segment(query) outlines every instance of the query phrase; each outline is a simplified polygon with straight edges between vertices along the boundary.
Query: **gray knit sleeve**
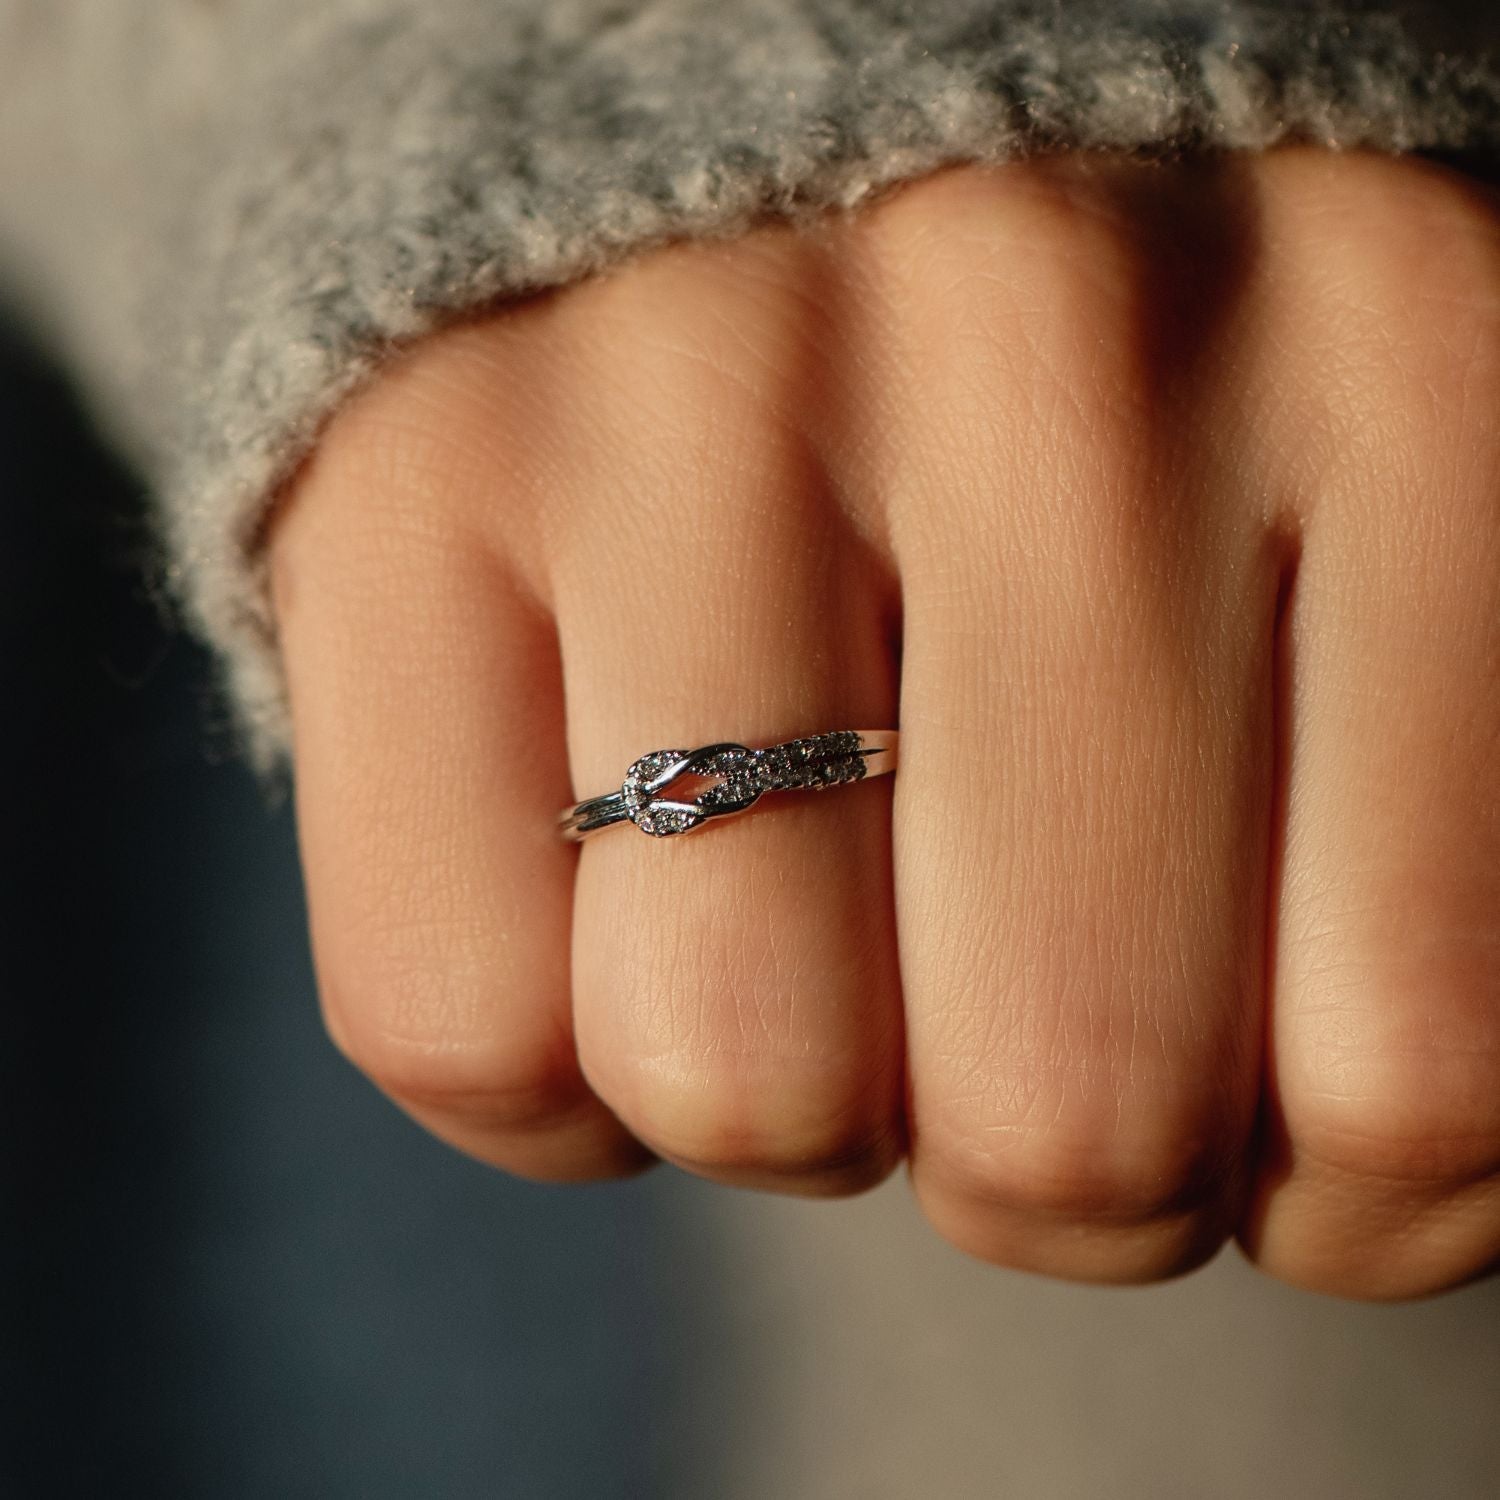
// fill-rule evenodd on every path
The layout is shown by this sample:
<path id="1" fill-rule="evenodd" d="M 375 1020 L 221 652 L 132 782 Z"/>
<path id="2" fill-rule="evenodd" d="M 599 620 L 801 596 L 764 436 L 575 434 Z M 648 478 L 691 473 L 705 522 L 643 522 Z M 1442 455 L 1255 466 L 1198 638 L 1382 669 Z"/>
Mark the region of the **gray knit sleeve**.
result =
<path id="1" fill-rule="evenodd" d="M 162 582 L 221 657 L 225 700 L 251 764 L 270 774 L 288 749 L 285 703 L 258 539 L 267 502 L 337 405 L 396 348 L 467 310 L 584 275 L 669 236 L 733 234 L 757 217 L 847 205 L 945 163 L 1083 145 L 1162 150 L 1263 147 L 1286 138 L 1494 156 L 1500 145 L 1500 71 L 1488 61 L 1495 5 L 1223 0 L 264 0 L 0 0 L 0 251 L 10 288 L 75 366 L 101 421 L 146 476 L 158 505 Z"/>

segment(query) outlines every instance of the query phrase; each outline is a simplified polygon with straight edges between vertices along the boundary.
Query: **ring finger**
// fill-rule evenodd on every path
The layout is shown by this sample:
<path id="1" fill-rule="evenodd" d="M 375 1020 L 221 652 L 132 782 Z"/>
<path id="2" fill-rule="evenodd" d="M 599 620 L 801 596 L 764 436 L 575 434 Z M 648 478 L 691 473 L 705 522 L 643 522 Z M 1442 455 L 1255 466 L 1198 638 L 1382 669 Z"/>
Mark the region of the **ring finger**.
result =
<path id="1" fill-rule="evenodd" d="M 760 286 L 754 316 L 734 316 L 742 280 L 726 287 L 710 252 L 642 266 L 607 288 L 612 313 L 632 339 L 638 383 L 595 390 L 583 429 L 594 437 L 569 455 L 573 481 L 587 489 L 589 525 L 561 525 L 551 592 L 561 638 L 570 756 L 580 797 L 617 788 L 627 764 L 646 751 L 734 741 L 757 746 L 828 730 L 893 726 L 896 694 L 884 579 L 823 485 L 796 424 L 783 420 L 798 374 L 776 358 L 723 358 L 725 324 L 775 350 L 796 346 Z M 723 1182 L 804 1193 L 857 1191 L 884 1176 L 901 1156 L 902 1031 L 890 884 L 888 782 L 772 796 L 752 813 L 681 838 L 649 839 L 627 825 L 603 831 L 583 844 L 575 893 L 573 983 L 580 1060 L 597 1092 L 658 1155 Z M 678 415 L 669 434 L 653 430 L 656 403 Z"/>

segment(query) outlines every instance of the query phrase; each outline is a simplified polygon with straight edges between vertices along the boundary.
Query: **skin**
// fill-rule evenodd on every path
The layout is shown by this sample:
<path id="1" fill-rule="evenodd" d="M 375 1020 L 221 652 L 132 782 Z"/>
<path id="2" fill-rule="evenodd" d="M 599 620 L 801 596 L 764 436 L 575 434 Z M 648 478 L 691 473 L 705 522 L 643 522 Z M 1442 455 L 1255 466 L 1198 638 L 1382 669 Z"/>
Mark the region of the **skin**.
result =
<path id="1" fill-rule="evenodd" d="M 1355 1299 L 1411 1298 L 1472 1280 L 1500 1261 L 1500 214 L 1486 190 L 1435 165 L 1297 149 L 1227 162 L 1153 166 L 1096 156 L 943 171 L 844 216 L 652 251 L 611 273 L 499 310 L 420 343 L 341 410 L 271 516 L 268 547 L 293 709 L 298 815 L 320 992 L 332 1038 L 383 1091 L 444 1140 L 507 1171 L 550 1181 L 622 1176 L 660 1159 L 737 1186 L 821 1196 L 862 1191 L 902 1164 L 935 1231 L 977 1257 L 1062 1278 L 1142 1283 L 1191 1270 L 1232 1238 L 1273 1277 Z M 900 724 L 900 773 L 822 796 L 785 795 L 694 836 L 661 842 L 619 828 L 575 848 L 555 837 L 557 809 L 612 786 L 645 749 Z"/>

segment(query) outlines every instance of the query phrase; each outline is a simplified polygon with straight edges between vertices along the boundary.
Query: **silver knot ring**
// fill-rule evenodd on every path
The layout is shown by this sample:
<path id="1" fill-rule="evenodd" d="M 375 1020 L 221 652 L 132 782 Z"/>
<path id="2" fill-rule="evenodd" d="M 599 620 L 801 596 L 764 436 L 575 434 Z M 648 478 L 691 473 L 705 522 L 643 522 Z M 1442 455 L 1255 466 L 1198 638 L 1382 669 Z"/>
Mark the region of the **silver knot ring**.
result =
<path id="1" fill-rule="evenodd" d="M 746 812 L 768 791 L 819 790 L 895 771 L 899 732 L 892 730 L 854 731 L 845 729 L 754 750 L 738 743 L 715 743 L 690 751 L 667 749 L 644 754 L 629 767 L 620 790 L 574 804 L 558 816 L 562 835 L 576 842 L 616 823 L 629 822 L 645 833 L 658 838 L 691 832 L 714 819 Z M 683 795 L 667 795 L 674 784 L 684 780 L 696 783 Z"/>

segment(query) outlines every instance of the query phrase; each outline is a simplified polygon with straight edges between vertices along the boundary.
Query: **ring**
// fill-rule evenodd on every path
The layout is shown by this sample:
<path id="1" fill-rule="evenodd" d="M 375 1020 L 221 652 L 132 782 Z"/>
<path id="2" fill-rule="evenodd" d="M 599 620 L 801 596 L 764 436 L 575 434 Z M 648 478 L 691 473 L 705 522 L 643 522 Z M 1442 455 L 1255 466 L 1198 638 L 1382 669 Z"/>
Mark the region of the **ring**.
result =
<path id="1" fill-rule="evenodd" d="M 620 790 L 571 805 L 558 816 L 562 836 L 578 841 L 613 824 L 629 821 L 649 836 L 662 837 L 688 833 L 713 819 L 747 812 L 766 791 L 819 790 L 895 771 L 899 733 L 893 730 L 843 731 L 797 739 L 757 750 L 737 743 L 715 743 L 691 751 L 657 750 L 640 757 L 629 767 Z M 702 782 L 686 797 L 673 798 L 662 794 L 683 777 Z"/>

